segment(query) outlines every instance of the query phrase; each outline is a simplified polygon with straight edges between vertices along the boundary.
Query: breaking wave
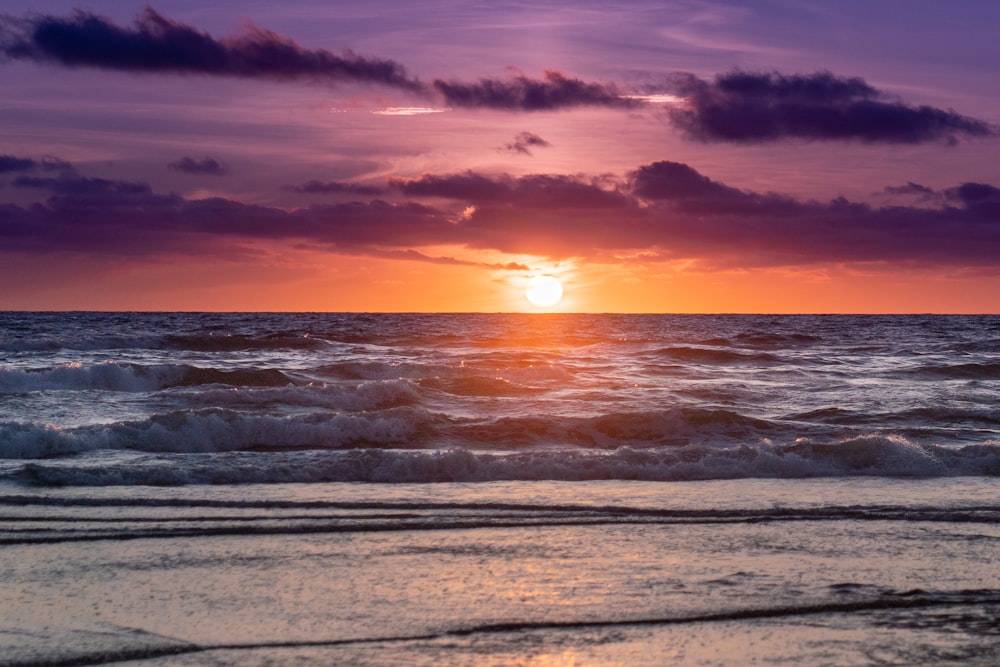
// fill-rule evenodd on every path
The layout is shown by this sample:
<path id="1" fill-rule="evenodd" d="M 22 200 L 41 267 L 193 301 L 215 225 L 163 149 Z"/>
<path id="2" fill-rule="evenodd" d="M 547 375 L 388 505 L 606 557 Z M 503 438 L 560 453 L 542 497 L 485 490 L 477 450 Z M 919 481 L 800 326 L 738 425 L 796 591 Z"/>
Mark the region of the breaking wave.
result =
<path id="1" fill-rule="evenodd" d="M 14 393 L 49 390 L 97 390 L 127 392 L 149 392 L 172 387 L 217 384 L 224 384 L 232 386 L 283 386 L 297 382 L 293 378 L 276 369 L 241 369 L 225 370 L 180 364 L 143 365 L 107 362 L 94 364 L 71 363 L 35 370 L 0 368 L 0 393 Z"/>
<path id="2" fill-rule="evenodd" d="M 212 456 L 153 456 L 125 462 L 88 462 L 80 459 L 28 463 L 12 474 L 24 483 L 52 486 L 156 485 L 328 482 L 417 483 L 561 480 L 566 481 L 609 480 L 676 481 L 753 478 L 793 478 L 871 476 L 898 478 L 927 478 L 957 476 L 1000 476 L 1000 443 L 954 448 L 915 445 L 899 438 L 869 436 L 831 444 L 798 444 L 793 446 L 749 445 L 722 448 L 696 445 L 648 449 L 620 448 L 607 452 L 588 450 L 538 450 L 501 453 L 459 449 L 443 450 L 353 449 L 342 451 L 236 452 Z"/>
<path id="3" fill-rule="evenodd" d="M 514 450 L 529 447 L 571 447 L 590 450 L 613 450 L 623 447 L 646 448 L 700 444 L 719 446 L 759 441 L 783 433 L 782 425 L 725 410 L 677 406 L 663 410 L 615 412 L 597 416 L 517 415 L 472 418 L 433 413 L 420 406 L 420 388 L 406 380 L 363 384 L 348 388 L 316 386 L 235 390 L 198 391 L 193 400 L 211 400 L 213 404 L 229 406 L 157 414 L 143 420 L 60 428 L 34 423 L 0 422 L 0 459 L 41 458 L 105 449 L 170 452 L 217 452 L 241 450 L 340 449 L 349 446 L 459 448 Z M 293 402 L 300 408 L 318 408 L 324 411 L 301 414 L 265 414 L 259 409 L 276 403 L 286 407 Z"/>
<path id="4" fill-rule="evenodd" d="M 183 453 L 254 450 L 333 449 L 368 445 L 379 446 L 404 446 L 421 440 L 421 433 L 431 422 L 430 414 L 418 408 L 400 407 L 357 414 L 324 412 L 298 416 L 248 414 L 226 409 L 215 408 L 197 411 L 181 411 L 157 415 L 145 420 L 63 429 L 28 423 L 0 423 L 0 458 L 13 459 L 44 458 L 100 450 L 124 450 Z"/>

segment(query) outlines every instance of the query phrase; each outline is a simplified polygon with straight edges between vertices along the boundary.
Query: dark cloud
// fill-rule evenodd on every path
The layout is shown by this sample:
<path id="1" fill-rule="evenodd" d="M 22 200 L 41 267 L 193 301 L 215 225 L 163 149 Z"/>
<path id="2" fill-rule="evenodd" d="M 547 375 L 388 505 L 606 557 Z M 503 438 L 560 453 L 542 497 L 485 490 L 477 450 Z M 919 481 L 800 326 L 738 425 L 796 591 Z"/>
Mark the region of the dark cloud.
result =
<path id="1" fill-rule="evenodd" d="M 295 186 L 285 186 L 283 189 L 287 191 L 308 194 L 346 194 L 364 196 L 379 196 L 384 194 L 384 189 L 376 186 L 365 185 L 352 183 L 346 183 L 334 181 L 324 182 L 317 180 L 311 180 L 301 185 Z"/>
<path id="2" fill-rule="evenodd" d="M 390 185 L 407 195 L 419 197 L 435 197 L 464 200 L 477 205 L 492 204 L 509 208 L 524 206 L 542 209 L 555 208 L 577 209 L 582 208 L 602 209 L 617 208 L 627 203 L 627 198 L 618 191 L 604 189 L 594 181 L 580 177 L 560 175 L 530 175 L 516 178 L 505 175 L 492 177 L 469 171 L 460 174 L 440 176 L 436 175 L 425 175 L 416 179 L 390 179 Z"/>
<path id="3" fill-rule="evenodd" d="M 214 158 L 206 157 L 200 160 L 196 160 L 190 157 L 184 157 L 178 160 L 168 163 L 167 167 L 174 170 L 186 173 L 195 174 L 224 175 L 229 173 L 228 167 L 220 161 Z"/>
<path id="4" fill-rule="evenodd" d="M 508 201 L 513 193 L 512 179 L 505 177 L 493 178 L 470 171 L 464 173 L 441 176 L 429 174 L 416 179 L 393 178 L 389 180 L 389 185 L 407 195 L 418 197 L 439 197 L 449 199 L 471 200 L 480 202 L 487 201 Z"/>
<path id="5" fill-rule="evenodd" d="M 8 155 L 0 155 L 0 173 L 19 172 L 28 171 L 34 169 L 37 165 L 35 160 Z"/>
<path id="6" fill-rule="evenodd" d="M 969 182 L 947 191 L 951 204 L 935 208 L 877 207 L 840 198 L 828 202 L 804 201 L 780 194 L 745 191 L 711 179 L 685 164 L 662 161 L 641 166 L 618 183 L 567 176 L 536 175 L 517 178 L 504 175 L 491 177 L 471 172 L 450 175 L 427 175 L 411 181 L 395 181 L 393 185 L 409 196 L 451 198 L 473 208 L 457 225 L 463 243 L 473 247 L 546 255 L 553 258 L 580 257 L 606 261 L 622 253 L 639 251 L 663 259 L 698 259 L 703 266 L 735 267 L 806 265 L 831 262 L 1000 267 L 1000 188 Z"/>
<path id="7" fill-rule="evenodd" d="M 39 170 L 47 172 L 59 171 L 64 172 L 73 172 L 74 168 L 70 163 L 51 156 L 45 156 L 38 160 L 8 155 L 0 155 L 0 173 L 25 172 Z"/>
<path id="8" fill-rule="evenodd" d="M 0 42 L 0 50 L 7 58 L 56 63 L 69 67 L 90 67 L 131 72 L 151 72 L 310 81 L 321 83 L 357 82 L 378 84 L 416 91 L 423 90 L 423 85 L 409 77 L 402 65 L 390 60 L 365 58 L 347 50 L 337 54 L 324 50 L 308 50 L 289 39 L 257 27 L 231 38 L 217 39 L 192 27 L 172 20 L 147 7 L 131 26 L 121 27 L 98 15 L 78 9 L 69 19 L 45 14 L 22 19 L 3 17 L 2 22 L 4 37 Z"/>
<path id="9" fill-rule="evenodd" d="M 614 108 L 633 108 L 641 105 L 640 101 L 623 96 L 615 85 L 589 82 L 569 77 L 555 70 L 549 70 L 544 73 L 544 79 L 533 79 L 523 75 L 519 75 L 504 79 L 483 78 L 473 83 L 436 79 L 432 85 L 452 107 L 517 111 L 549 111 L 584 106 Z"/>
<path id="10" fill-rule="evenodd" d="M 44 193 L 42 200 L 26 206 L 0 205 L 0 248 L 7 252 L 38 253 L 69 252 L 130 257 L 171 254 L 224 256 L 252 240 L 266 240 L 353 254 L 444 263 L 479 263 L 460 257 L 437 257 L 426 249 L 444 245 L 543 256 L 553 259 L 577 257 L 600 262 L 639 252 L 649 260 L 694 259 L 703 267 L 803 266 L 830 263 L 867 263 L 881 266 L 974 267 L 1000 271 L 1000 186 L 968 182 L 940 192 L 934 207 L 894 206 L 878 207 L 841 198 L 823 202 L 739 189 L 705 176 L 688 165 L 664 161 L 643 165 L 621 178 L 539 174 L 518 177 L 475 173 L 433 174 L 389 183 L 401 201 L 352 201 L 288 210 L 222 198 L 196 199 L 154 192 L 147 183 L 89 178 L 69 172 L 57 176 L 19 175 L 12 184 Z M 523 271 L 518 265 L 482 265 Z"/>
<path id="11" fill-rule="evenodd" d="M 934 141 L 954 142 L 961 137 L 999 136 L 997 128 L 977 119 L 928 106 L 914 106 L 891 100 L 883 93 L 859 78 L 841 78 L 827 72 L 804 75 L 784 75 L 777 73 L 750 73 L 737 71 L 719 75 L 711 83 L 688 74 L 677 75 L 672 82 L 675 92 L 686 99 L 686 104 L 670 110 L 670 120 L 689 137 L 708 142 L 758 143 L 786 139 L 912 144 Z"/>
<path id="12" fill-rule="evenodd" d="M 417 203 L 357 202 L 313 207 L 291 211 L 221 198 L 187 199 L 176 194 L 157 194 L 147 183 L 67 176 L 49 178 L 24 175 L 15 180 L 14 185 L 48 191 L 47 200 L 27 206 L 0 205 L 0 247 L 9 252 L 65 252 L 133 256 L 177 253 L 195 255 L 224 252 L 241 240 L 261 239 L 318 244 L 331 249 L 392 247 L 396 248 L 458 242 L 454 227 L 446 214 Z"/>
<path id="13" fill-rule="evenodd" d="M 688 165 L 674 162 L 661 161 L 639 168 L 635 173 L 633 179 L 633 191 L 642 198 L 654 200 L 670 199 L 677 200 L 693 200 L 710 198 L 716 201 L 742 199 L 746 196 L 740 191 L 718 183 L 699 173 Z"/>
<path id="14" fill-rule="evenodd" d="M 551 146 L 550 143 L 538 135 L 527 131 L 523 131 L 516 136 L 514 141 L 505 145 L 505 150 L 526 155 L 532 155 L 530 148 L 547 147 Z"/>
<path id="15" fill-rule="evenodd" d="M 72 173 L 58 177 L 19 176 L 11 183 L 17 187 L 53 190 L 56 195 L 79 196 L 89 197 L 111 195 L 131 195 L 152 193 L 149 185 L 142 182 L 120 181 L 96 178 L 85 178 Z"/>
<path id="16" fill-rule="evenodd" d="M 978 213 L 991 220 L 994 225 L 1000 226 L 1000 188 L 985 184 L 968 182 L 957 187 L 946 190 L 944 194 L 950 200 L 959 202 L 967 209 Z M 1000 248 L 996 248 L 996 252 L 1000 253 Z"/>
<path id="17" fill-rule="evenodd" d="M 884 189 L 884 193 L 896 195 L 914 195 L 920 197 L 932 197 L 937 194 L 934 189 L 912 182 L 908 182 L 904 185 L 900 186 L 888 186 Z"/>
<path id="18" fill-rule="evenodd" d="M 954 199 L 962 202 L 967 205 L 976 205 L 986 203 L 993 203 L 1000 202 L 1000 190 L 996 187 L 986 184 L 968 182 L 956 188 L 947 190 L 946 194 L 950 199 Z"/>

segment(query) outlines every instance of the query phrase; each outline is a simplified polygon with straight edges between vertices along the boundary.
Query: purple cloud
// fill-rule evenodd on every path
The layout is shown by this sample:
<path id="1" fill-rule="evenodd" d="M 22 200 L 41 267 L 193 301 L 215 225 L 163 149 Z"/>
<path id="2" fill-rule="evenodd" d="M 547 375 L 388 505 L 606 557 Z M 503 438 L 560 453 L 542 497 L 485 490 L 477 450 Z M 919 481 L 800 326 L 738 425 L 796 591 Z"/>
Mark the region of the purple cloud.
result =
<path id="1" fill-rule="evenodd" d="M 220 161 L 214 158 L 205 156 L 202 160 L 198 160 L 188 157 L 184 157 L 178 160 L 168 163 L 167 167 L 176 171 L 193 174 L 225 175 L 229 173 L 228 167 Z"/>
<path id="2" fill-rule="evenodd" d="M 618 261 L 617 256 L 642 252 L 648 259 L 695 259 L 705 267 L 800 266 L 827 263 L 875 263 L 886 267 L 904 265 L 1000 268 L 1000 187 L 982 183 L 963 183 L 940 193 L 937 207 L 875 206 L 839 198 L 823 202 L 739 189 L 714 180 L 681 163 L 661 161 L 640 166 L 622 178 L 537 174 L 518 177 L 467 172 L 391 180 L 390 187 L 404 201 L 354 201 L 288 210 L 222 198 L 196 199 L 154 192 L 147 183 L 90 178 L 71 172 L 52 177 L 23 174 L 14 180 L 14 186 L 42 191 L 48 197 L 31 205 L 0 205 L 0 245 L 6 252 L 141 256 L 172 254 L 224 256 L 237 251 L 245 240 L 266 240 L 353 254 L 444 263 L 479 263 L 463 257 L 435 257 L 424 250 L 439 245 L 595 261 Z M 491 264 L 491 268 L 517 268 Z M 437 200 L 433 206 L 420 200 Z"/>
<path id="3" fill-rule="evenodd" d="M 69 67 L 90 67 L 139 73 L 152 72 L 270 79 L 281 81 L 299 80 L 320 83 L 341 83 L 348 82 L 378 84 L 414 91 L 423 91 L 423 85 L 408 76 L 403 66 L 391 60 L 367 58 L 346 50 L 338 54 L 323 50 L 308 50 L 289 39 L 257 27 L 231 38 L 217 39 L 190 26 L 174 21 L 147 7 L 130 27 L 121 27 L 102 17 L 79 9 L 69 18 L 39 15 L 24 19 L 2 17 L 4 37 L 0 43 L 0 52 L 8 58 L 54 63 Z"/>
<path id="4" fill-rule="evenodd" d="M 840 198 L 828 202 L 804 201 L 780 194 L 744 191 L 713 180 L 684 164 L 664 161 L 642 166 L 617 183 L 566 176 L 537 175 L 515 178 L 505 175 L 491 177 L 471 172 L 452 175 L 429 175 L 410 181 L 396 181 L 393 185 L 409 196 L 450 198 L 474 210 L 457 225 L 463 243 L 475 247 L 546 255 L 554 258 L 579 257 L 603 261 L 623 252 L 642 251 L 661 258 L 697 258 L 705 265 L 752 267 L 844 262 L 908 263 L 958 266 L 971 265 L 1000 268 L 1000 210 L 1000 189 L 984 184 L 967 183 L 947 191 L 954 204 L 937 208 L 891 207 L 878 208 Z"/>
<path id="5" fill-rule="evenodd" d="M 777 73 L 750 73 L 737 71 L 716 76 L 711 82 L 686 74 L 674 76 L 673 85 L 676 93 L 686 98 L 687 104 L 670 110 L 670 121 L 690 138 L 707 142 L 757 143 L 789 139 L 875 143 L 913 144 L 934 141 L 954 142 L 961 137 L 987 137 L 1000 135 L 996 127 L 977 119 L 928 106 L 914 106 L 887 99 L 886 95 L 859 78 L 841 78 L 827 72 L 804 75 L 784 75 Z"/>
<path id="6" fill-rule="evenodd" d="M 624 96 L 614 84 L 586 82 L 554 70 L 547 70 L 541 80 L 519 75 L 504 79 L 483 78 L 473 83 L 436 79 L 432 86 L 444 97 L 447 104 L 453 107 L 515 111 L 546 111 L 585 106 L 626 109 L 640 106 L 642 102 Z"/>
<path id="7" fill-rule="evenodd" d="M 504 147 L 507 151 L 527 155 L 532 155 L 530 148 L 547 147 L 551 147 L 550 143 L 538 135 L 527 131 L 523 131 L 516 135 L 515 140 Z"/>
<path id="8" fill-rule="evenodd" d="M 28 171 L 34 169 L 37 165 L 36 161 L 31 159 L 18 157 L 10 155 L 0 155 L 0 173 L 19 172 Z"/>
<path id="9" fill-rule="evenodd" d="M 380 187 L 360 184 L 338 182 L 336 181 L 324 182 L 317 180 L 311 180 L 301 185 L 295 186 L 285 186 L 283 189 L 287 191 L 308 194 L 344 194 L 364 196 L 379 196 L 384 194 L 384 189 Z"/>
<path id="10" fill-rule="evenodd" d="M 912 182 L 908 182 L 901 186 L 887 186 L 884 190 L 885 193 L 899 195 L 913 195 L 926 198 L 933 197 L 937 194 L 934 189 Z"/>

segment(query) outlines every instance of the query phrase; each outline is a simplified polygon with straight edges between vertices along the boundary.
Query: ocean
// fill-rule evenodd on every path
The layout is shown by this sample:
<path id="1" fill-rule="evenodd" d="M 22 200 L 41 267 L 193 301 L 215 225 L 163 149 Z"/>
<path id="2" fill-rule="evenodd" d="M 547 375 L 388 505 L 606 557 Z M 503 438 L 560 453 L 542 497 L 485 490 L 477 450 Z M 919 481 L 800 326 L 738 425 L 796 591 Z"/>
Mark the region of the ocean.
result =
<path id="1" fill-rule="evenodd" d="M 599 665 L 997 665 L 1000 655 L 1000 316 L 33 313 L 0 314 L 0 665 L 522 665 L 536 667 Z"/>

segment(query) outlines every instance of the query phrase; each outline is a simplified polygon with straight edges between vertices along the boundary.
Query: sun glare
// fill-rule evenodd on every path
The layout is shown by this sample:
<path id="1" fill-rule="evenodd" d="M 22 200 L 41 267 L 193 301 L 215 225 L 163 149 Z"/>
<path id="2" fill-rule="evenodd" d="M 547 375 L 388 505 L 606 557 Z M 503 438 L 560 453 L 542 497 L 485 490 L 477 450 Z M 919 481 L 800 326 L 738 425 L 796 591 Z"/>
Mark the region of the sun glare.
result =
<path id="1" fill-rule="evenodd" d="M 525 291 L 526 298 L 533 305 L 540 308 L 546 308 L 556 305 L 561 299 L 563 295 L 563 287 L 560 281 L 555 277 L 548 275 L 539 275 L 532 278 L 529 282 Z"/>

